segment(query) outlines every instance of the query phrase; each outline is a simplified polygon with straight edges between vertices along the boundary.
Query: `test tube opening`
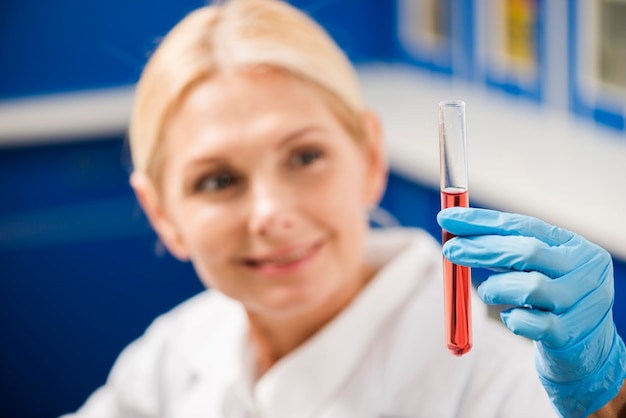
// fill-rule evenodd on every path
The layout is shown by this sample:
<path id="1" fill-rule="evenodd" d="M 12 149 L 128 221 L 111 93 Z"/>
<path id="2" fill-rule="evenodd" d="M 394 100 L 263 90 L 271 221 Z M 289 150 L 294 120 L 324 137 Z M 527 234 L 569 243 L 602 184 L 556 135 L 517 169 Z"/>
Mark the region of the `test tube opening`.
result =
<path id="1" fill-rule="evenodd" d="M 440 189 L 458 193 L 463 191 L 467 191 L 467 161 L 465 104 L 465 102 L 458 100 L 451 101 L 443 101 L 439 103 L 439 135 L 440 157 L 440 168 L 441 172 L 440 181 Z"/>

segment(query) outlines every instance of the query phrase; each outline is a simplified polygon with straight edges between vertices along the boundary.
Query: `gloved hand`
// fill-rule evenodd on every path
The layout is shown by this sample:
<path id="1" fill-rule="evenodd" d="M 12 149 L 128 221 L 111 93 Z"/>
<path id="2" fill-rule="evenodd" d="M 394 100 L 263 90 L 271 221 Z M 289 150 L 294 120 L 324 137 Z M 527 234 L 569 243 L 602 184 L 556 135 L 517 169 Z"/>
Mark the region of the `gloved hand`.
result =
<path id="1" fill-rule="evenodd" d="M 461 265 L 494 269 L 498 272 L 491 276 L 478 287 L 478 294 L 485 303 L 511 305 L 515 307 L 502 312 L 501 317 L 505 325 L 516 334 L 535 340 L 535 365 L 541 381 L 558 413 L 565 417 L 584 417 L 600 408 L 617 395 L 626 377 L 626 350 L 622 338 L 617 334 L 612 317 L 612 309 L 614 296 L 612 259 L 606 251 L 572 232 L 548 224 L 533 217 L 474 208 L 450 208 L 440 212 L 437 217 L 440 226 L 458 237 L 448 241 L 443 247 L 443 253 L 451 261 Z"/>

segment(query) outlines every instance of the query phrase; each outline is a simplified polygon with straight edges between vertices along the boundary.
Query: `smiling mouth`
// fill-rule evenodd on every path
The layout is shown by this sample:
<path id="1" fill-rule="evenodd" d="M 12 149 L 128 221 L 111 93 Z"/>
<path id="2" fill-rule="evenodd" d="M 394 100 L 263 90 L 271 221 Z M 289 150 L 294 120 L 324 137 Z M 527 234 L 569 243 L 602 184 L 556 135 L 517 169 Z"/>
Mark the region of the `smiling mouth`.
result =
<path id="1" fill-rule="evenodd" d="M 250 258 L 244 260 L 244 265 L 257 269 L 278 269 L 298 265 L 310 259 L 318 250 L 321 246 L 321 244 L 315 244 L 310 246 L 279 255 L 259 258 Z"/>

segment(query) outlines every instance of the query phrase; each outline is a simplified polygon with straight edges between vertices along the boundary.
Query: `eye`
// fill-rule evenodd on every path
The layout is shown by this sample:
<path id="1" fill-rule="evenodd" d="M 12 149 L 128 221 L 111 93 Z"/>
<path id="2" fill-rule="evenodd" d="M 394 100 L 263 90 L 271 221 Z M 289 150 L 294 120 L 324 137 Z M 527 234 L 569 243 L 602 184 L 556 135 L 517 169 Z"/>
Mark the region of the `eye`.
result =
<path id="1" fill-rule="evenodd" d="M 237 183 L 237 178 L 229 173 L 218 173 L 209 175 L 200 179 L 195 188 L 196 191 L 209 192 L 216 192 L 225 189 L 234 185 Z"/>
<path id="2" fill-rule="evenodd" d="M 322 152 L 318 150 L 303 150 L 305 151 L 300 151 L 295 154 L 292 159 L 292 163 L 297 166 L 305 166 L 313 164 L 317 160 L 322 157 Z"/>

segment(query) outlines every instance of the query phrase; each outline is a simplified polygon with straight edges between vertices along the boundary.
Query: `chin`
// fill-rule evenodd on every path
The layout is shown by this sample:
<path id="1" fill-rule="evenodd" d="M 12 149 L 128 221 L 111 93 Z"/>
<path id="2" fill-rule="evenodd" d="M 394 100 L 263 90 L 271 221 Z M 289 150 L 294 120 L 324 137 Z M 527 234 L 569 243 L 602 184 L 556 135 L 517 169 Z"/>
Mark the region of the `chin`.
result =
<path id="1" fill-rule="evenodd" d="M 323 294 L 318 289 L 313 292 L 290 292 L 281 291 L 268 295 L 262 300 L 257 300 L 251 304 L 243 304 L 250 310 L 262 315 L 283 316 L 298 316 L 317 310 L 324 305 L 329 297 Z"/>

